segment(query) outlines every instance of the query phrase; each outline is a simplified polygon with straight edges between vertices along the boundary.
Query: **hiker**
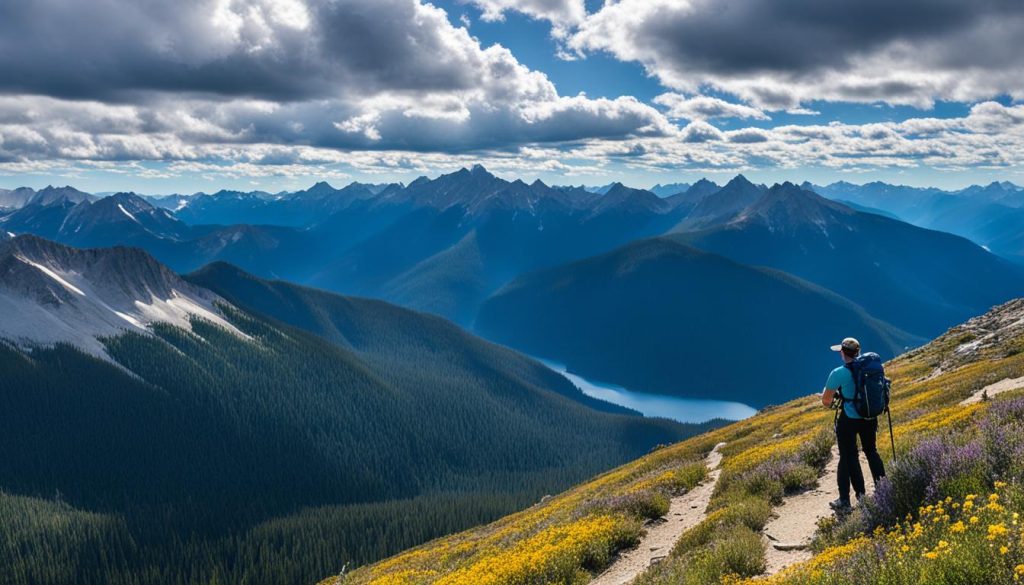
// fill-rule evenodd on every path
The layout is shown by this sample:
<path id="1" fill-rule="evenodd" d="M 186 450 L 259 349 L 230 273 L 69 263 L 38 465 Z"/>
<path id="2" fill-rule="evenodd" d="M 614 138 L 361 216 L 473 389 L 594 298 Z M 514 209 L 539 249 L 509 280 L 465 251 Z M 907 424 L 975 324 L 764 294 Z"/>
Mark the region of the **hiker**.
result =
<path id="1" fill-rule="evenodd" d="M 851 484 L 859 504 L 865 494 L 865 482 L 858 457 L 857 440 L 859 435 L 861 447 L 867 459 L 875 485 L 885 474 L 883 462 L 876 448 L 876 438 L 878 423 L 876 416 L 862 416 L 863 408 L 859 413 L 854 401 L 857 396 L 853 373 L 868 363 L 881 372 L 883 383 L 888 384 L 881 369 L 881 361 L 876 354 L 860 355 L 860 344 L 855 338 L 846 338 L 839 344 L 830 347 L 841 354 L 844 365 L 834 369 L 829 375 L 821 397 L 824 407 L 838 407 L 835 423 L 835 429 L 839 453 L 838 472 L 838 482 L 839 498 L 829 504 L 836 511 L 846 511 L 851 508 L 850 493 Z M 879 409 L 875 407 L 866 413 L 873 414 Z M 885 408 L 887 408 L 888 396 L 886 387 Z"/>

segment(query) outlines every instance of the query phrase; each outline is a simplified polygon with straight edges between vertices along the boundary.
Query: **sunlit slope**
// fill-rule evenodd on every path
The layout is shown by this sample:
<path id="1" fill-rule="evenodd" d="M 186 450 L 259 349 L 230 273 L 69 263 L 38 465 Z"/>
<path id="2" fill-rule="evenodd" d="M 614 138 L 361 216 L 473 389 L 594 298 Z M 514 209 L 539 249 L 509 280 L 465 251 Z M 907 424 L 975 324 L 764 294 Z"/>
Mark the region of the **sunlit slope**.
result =
<path id="1" fill-rule="evenodd" d="M 712 583 L 758 576 L 765 568 L 761 529 L 787 494 L 812 487 L 830 455 L 832 415 L 811 395 L 765 411 L 752 418 L 659 450 L 521 512 L 482 527 L 440 539 L 341 577 L 328 577 L 323 583 L 386 584 L 584 583 L 610 563 L 617 552 L 635 544 L 646 520 L 664 515 L 670 495 L 692 488 L 706 473 L 701 457 L 722 441 L 723 469 L 705 519 L 679 539 L 671 556 L 640 577 L 640 583 Z M 992 470 L 939 477 L 939 471 L 923 464 L 908 470 L 924 443 L 939 436 L 962 437 L 967 442 L 983 431 L 978 421 L 998 407 L 999 421 L 985 423 L 1003 429 L 1016 423 L 1021 430 L 1024 408 L 1013 400 L 1022 393 L 1014 389 L 964 407 L 960 403 L 991 384 L 1024 376 L 1024 300 L 1016 300 L 953 329 L 927 345 L 892 360 L 886 368 L 894 383 L 893 421 L 901 467 L 892 465 L 888 441 L 878 440 L 895 487 L 902 490 L 898 506 L 886 504 L 886 514 L 909 512 L 914 519 L 929 501 L 968 495 L 946 493 L 967 490 L 986 492 L 996 486 Z M 886 535 L 885 514 L 876 513 L 870 523 L 858 512 L 855 523 L 831 528 L 817 539 L 823 554 L 774 578 L 787 583 L 857 583 L 854 577 L 832 581 L 826 570 L 843 557 L 831 545 L 859 550 L 864 570 L 880 570 L 886 560 L 866 558 L 869 541 L 856 536 L 882 523 L 880 542 L 899 537 Z M 1022 499 L 1017 491 L 1003 496 L 1008 530 L 1018 541 L 1003 554 L 999 544 L 973 555 L 974 566 L 997 566 L 976 560 L 977 554 L 990 555 L 1012 574 L 1016 563 L 1022 563 L 1019 528 L 1009 528 Z M 889 583 L 920 582 L 927 567 Z M 906 487 L 911 472 L 920 475 L 921 490 Z M 1016 481 L 1015 467 L 999 470 L 1005 480 Z M 1019 433 L 1010 448 L 1024 442 L 1024 433 Z M 1005 538 L 1001 528 L 994 529 L 1000 544 Z M 944 527 L 955 520 L 938 520 Z"/>

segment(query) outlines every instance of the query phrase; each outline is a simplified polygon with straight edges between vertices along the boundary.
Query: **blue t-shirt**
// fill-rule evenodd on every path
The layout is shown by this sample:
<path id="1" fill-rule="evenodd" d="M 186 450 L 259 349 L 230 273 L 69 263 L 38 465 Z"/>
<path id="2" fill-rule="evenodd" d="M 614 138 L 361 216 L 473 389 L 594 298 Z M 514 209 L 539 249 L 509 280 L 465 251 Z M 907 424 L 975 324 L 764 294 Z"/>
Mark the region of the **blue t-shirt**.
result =
<path id="1" fill-rule="evenodd" d="M 858 419 L 862 418 L 856 411 L 852 401 L 855 396 L 855 384 L 850 369 L 845 366 L 841 366 L 834 369 L 830 374 L 826 383 L 825 388 L 838 390 L 845 400 L 844 405 L 844 411 L 847 417 L 854 419 Z"/>

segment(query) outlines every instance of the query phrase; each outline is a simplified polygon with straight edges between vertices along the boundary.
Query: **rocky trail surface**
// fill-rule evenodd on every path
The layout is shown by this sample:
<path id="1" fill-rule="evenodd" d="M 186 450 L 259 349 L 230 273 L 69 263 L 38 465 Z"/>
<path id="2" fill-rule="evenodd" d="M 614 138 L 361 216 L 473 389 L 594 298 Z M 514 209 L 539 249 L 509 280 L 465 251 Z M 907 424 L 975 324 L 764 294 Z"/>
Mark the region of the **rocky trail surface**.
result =
<path id="1" fill-rule="evenodd" d="M 633 580 L 650 566 L 668 556 L 675 543 L 685 531 L 695 526 L 705 517 L 707 508 L 720 473 L 719 467 L 722 457 L 719 450 L 724 444 L 719 444 L 708 454 L 706 461 L 709 472 L 708 477 L 700 484 L 690 491 L 671 500 L 668 515 L 648 527 L 638 546 L 621 554 L 617 560 L 604 572 L 592 581 L 590 585 L 625 585 Z"/>
<path id="2" fill-rule="evenodd" d="M 838 449 L 834 445 L 830 458 L 816 488 L 785 498 L 783 504 L 775 509 L 775 517 L 764 527 L 763 536 L 766 547 L 766 574 L 772 575 L 791 565 L 810 559 L 812 555 L 809 546 L 820 519 L 834 515 L 828 503 L 837 498 Z M 868 493 L 872 492 L 874 487 L 865 457 L 861 452 L 859 458 Z"/>

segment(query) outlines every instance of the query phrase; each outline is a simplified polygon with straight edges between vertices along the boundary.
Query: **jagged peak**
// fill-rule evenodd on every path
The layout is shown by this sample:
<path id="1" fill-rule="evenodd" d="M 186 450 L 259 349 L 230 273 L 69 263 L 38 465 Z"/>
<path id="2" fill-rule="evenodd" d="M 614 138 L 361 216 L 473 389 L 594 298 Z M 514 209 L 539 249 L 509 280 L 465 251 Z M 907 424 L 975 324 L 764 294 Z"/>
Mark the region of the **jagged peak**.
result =
<path id="1" fill-rule="evenodd" d="M 787 182 L 773 184 L 765 193 L 742 214 L 740 218 L 758 215 L 768 218 L 774 223 L 778 221 L 798 223 L 808 221 L 819 223 L 826 220 L 828 214 L 838 212 L 842 214 L 851 214 L 857 212 L 842 204 L 825 198 L 813 191 L 807 190 L 791 182 Z"/>
<path id="2" fill-rule="evenodd" d="M 57 187 L 50 185 L 36 192 L 28 202 L 43 205 L 48 205 L 56 203 L 68 202 L 74 204 L 92 200 L 94 197 L 71 186 Z"/>
<path id="3" fill-rule="evenodd" d="M 724 187 L 734 186 L 754 186 L 754 184 L 750 181 L 742 174 L 738 174 L 730 180 Z"/>
<path id="4" fill-rule="evenodd" d="M 335 191 L 336 189 L 326 181 L 319 181 L 315 183 L 309 188 L 305 191 L 309 192 L 318 192 Z"/>
<path id="5" fill-rule="evenodd" d="M 108 199 L 121 202 L 126 201 L 138 202 L 148 206 L 150 205 L 146 199 L 134 192 L 118 192 L 102 199 Z"/>

